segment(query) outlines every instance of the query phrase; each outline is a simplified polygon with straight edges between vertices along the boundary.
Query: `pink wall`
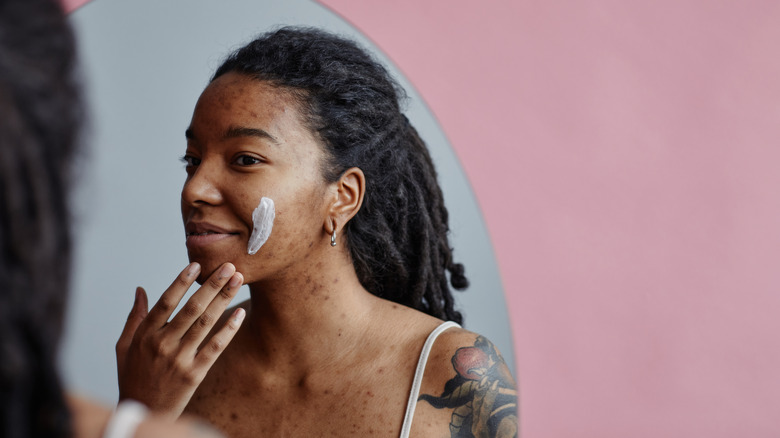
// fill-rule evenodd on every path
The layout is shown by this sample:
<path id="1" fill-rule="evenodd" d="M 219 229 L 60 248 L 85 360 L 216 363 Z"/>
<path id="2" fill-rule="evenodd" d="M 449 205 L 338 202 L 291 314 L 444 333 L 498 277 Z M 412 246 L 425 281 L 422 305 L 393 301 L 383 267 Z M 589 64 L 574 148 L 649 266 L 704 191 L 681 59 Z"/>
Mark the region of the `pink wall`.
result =
<path id="1" fill-rule="evenodd" d="M 780 436 L 780 293 L 780 56 L 780 3 L 707 1 L 492 1 L 486 2 L 321 0 L 373 39 L 415 83 L 446 131 L 474 187 L 492 235 L 509 300 L 522 390 L 522 425 L 524 437 L 687 437 Z"/>
<path id="2" fill-rule="evenodd" d="M 91 0 L 60 0 L 60 2 L 63 6 L 63 7 L 67 12 L 71 12 L 85 4 L 89 2 Z"/>
<path id="3" fill-rule="evenodd" d="M 780 56 L 780 4 L 768 1 L 588 1 L 510 1 L 470 2 L 402 0 L 383 2 L 321 0 L 377 42 L 416 85 L 446 130 L 476 191 L 493 238 L 508 295 L 522 390 L 522 425 L 524 437 L 767 437 L 780 435 L 780 325 L 776 317 L 780 310 L 780 171 Z M 70 11 L 87 0 L 62 0 Z"/>

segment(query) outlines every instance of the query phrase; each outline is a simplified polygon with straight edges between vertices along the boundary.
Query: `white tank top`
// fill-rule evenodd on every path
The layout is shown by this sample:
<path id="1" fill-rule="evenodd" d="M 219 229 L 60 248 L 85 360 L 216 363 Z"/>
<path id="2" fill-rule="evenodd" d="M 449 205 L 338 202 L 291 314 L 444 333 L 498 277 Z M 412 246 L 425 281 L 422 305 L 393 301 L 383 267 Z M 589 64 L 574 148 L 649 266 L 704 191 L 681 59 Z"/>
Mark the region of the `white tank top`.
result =
<path id="1" fill-rule="evenodd" d="M 422 381 L 429 354 L 435 341 L 440 334 L 446 330 L 453 327 L 460 327 L 457 323 L 449 321 L 443 323 L 437 327 L 431 332 L 426 340 L 421 352 L 414 377 L 413 383 L 407 405 L 404 420 L 401 431 L 400 438 L 408 438 L 410 431 Z"/>

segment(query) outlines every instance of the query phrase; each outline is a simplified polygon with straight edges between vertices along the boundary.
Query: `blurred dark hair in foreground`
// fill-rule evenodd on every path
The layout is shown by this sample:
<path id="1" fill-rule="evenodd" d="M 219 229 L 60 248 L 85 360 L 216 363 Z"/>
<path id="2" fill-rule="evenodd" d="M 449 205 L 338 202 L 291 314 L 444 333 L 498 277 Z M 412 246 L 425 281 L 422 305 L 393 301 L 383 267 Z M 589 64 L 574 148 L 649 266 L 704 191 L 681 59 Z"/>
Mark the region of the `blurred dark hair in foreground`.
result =
<path id="1" fill-rule="evenodd" d="M 75 56 L 74 36 L 58 2 L 51 0 L 0 0 L 0 407 L 0 436 L 9 438 L 35 436 L 58 437 L 71 435 L 69 415 L 56 369 L 57 354 L 68 291 L 71 254 L 70 214 L 67 209 L 73 158 L 78 148 L 78 135 L 83 113 L 78 84 L 74 74 Z"/>

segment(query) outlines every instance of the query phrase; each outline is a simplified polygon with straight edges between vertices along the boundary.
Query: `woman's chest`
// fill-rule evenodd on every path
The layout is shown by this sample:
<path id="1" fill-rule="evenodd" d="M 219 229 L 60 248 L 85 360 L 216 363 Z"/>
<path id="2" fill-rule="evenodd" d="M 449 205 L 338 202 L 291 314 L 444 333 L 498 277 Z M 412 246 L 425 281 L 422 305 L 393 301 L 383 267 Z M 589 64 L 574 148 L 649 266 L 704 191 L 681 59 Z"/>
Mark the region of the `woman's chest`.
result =
<path id="1" fill-rule="evenodd" d="M 222 373 L 208 377 L 195 394 L 185 412 L 204 418 L 231 437 L 339 436 L 358 436 L 399 437 L 413 376 L 404 373 L 390 373 L 383 371 L 372 373 L 334 373 L 329 376 L 314 376 L 296 381 L 275 380 L 270 378 L 254 380 Z"/>

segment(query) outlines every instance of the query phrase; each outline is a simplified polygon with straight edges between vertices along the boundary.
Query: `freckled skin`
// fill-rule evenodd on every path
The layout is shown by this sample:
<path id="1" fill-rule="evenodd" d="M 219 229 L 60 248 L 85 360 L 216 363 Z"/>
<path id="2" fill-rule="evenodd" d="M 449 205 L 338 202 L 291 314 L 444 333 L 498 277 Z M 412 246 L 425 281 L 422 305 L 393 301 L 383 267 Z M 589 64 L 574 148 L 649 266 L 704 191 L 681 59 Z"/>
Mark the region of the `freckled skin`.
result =
<path id="1" fill-rule="evenodd" d="M 236 234 L 209 245 L 188 250 L 190 260 L 202 264 L 201 282 L 222 263 L 232 262 L 249 286 L 251 299 L 237 305 L 246 309 L 246 320 L 190 400 L 185 412 L 206 418 L 230 437 L 337 436 L 369 436 L 398 437 L 416 365 L 425 338 L 441 321 L 410 308 L 383 300 L 367 292 L 358 280 L 341 233 L 346 222 L 360 209 L 360 201 L 339 183 L 326 183 L 320 172 L 324 148 L 301 121 L 296 104 L 284 90 L 237 73 L 228 73 L 214 80 L 202 93 L 192 117 L 186 155 L 192 160 L 182 192 L 181 206 L 183 221 L 207 221 Z M 422 393 L 439 394 L 446 382 L 456 376 L 449 359 L 459 347 L 474 345 L 475 334 L 451 328 L 435 343 L 423 382 Z M 275 200 L 276 218 L 271 236 L 254 256 L 245 251 L 252 228 L 251 214 L 263 195 Z M 448 436 L 451 410 L 438 411 L 419 404 L 412 431 L 413 437 Z M 274 140 L 254 136 L 226 137 L 229 128 L 248 128 L 266 131 Z M 338 246 L 329 245 L 334 221 L 337 225 Z M 215 328 L 220 327 L 234 310 L 228 308 Z"/>
<path id="2" fill-rule="evenodd" d="M 205 90 L 195 109 L 190 126 L 195 138 L 188 140 L 187 153 L 201 161 L 197 167 L 188 170 L 188 176 L 182 191 L 182 214 L 184 222 L 205 220 L 239 233 L 236 239 L 229 239 L 206 250 L 189 250 L 190 260 L 201 262 L 202 270 L 199 281 L 203 281 L 227 258 L 245 275 L 245 283 L 252 283 L 270 274 L 277 276 L 284 275 L 294 262 L 293 256 L 306 256 L 308 243 L 319 239 L 320 219 L 311 210 L 323 212 L 325 207 L 323 196 L 326 186 L 319 172 L 302 172 L 295 169 L 318 167 L 322 154 L 320 147 L 289 108 L 294 105 L 292 99 L 268 85 L 233 74 L 223 76 Z M 246 243 L 253 230 L 252 213 L 264 195 L 275 202 L 276 216 L 272 233 L 262 250 L 252 257 L 246 253 Z M 263 120 L 262 128 L 279 139 L 279 144 L 267 139 L 249 137 L 223 138 L 228 127 L 258 127 L 257 120 Z M 238 166 L 234 161 L 243 154 L 265 162 L 253 166 Z M 255 107 L 247 95 L 263 100 L 262 105 Z M 244 249 L 233 240 L 244 241 Z"/>

